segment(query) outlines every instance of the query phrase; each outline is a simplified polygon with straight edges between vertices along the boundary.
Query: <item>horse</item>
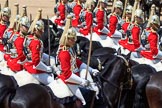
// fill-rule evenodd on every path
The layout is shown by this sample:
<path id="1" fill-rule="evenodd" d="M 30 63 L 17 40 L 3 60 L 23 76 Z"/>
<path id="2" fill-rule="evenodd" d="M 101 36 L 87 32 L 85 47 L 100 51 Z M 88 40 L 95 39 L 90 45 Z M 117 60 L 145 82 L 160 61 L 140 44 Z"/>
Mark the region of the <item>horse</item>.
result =
<path id="1" fill-rule="evenodd" d="M 114 55 L 117 51 L 113 48 L 107 47 L 102 47 L 99 42 L 95 41 L 92 41 L 92 47 L 90 61 L 90 66 L 99 70 L 101 70 L 102 66 L 106 65 L 105 64 L 109 59 L 108 55 L 110 54 Z M 78 55 L 82 62 L 87 63 L 88 60 L 86 59 L 88 59 L 89 47 L 90 42 L 88 40 L 87 42 L 79 43 L 79 47 L 81 51 L 79 52 L 81 52 L 80 55 Z M 78 51 L 77 48 L 76 51 Z"/>
<path id="2" fill-rule="evenodd" d="M 76 44 L 74 46 L 75 51 L 76 51 L 78 56 L 81 56 L 82 54 L 87 56 L 87 57 L 89 56 L 85 54 L 88 54 L 89 50 L 90 45 L 89 47 L 90 41 L 86 38 L 81 36 L 77 36 Z M 92 41 L 92 47 L 91 51 L 93 52 L 95 50 L 99 48 L 102 48 L 102 45 L 97 41 Z"/>
<path id="3" fill-rule="evenodd" d="M 154 74 L 150 77 L 149 81 L 146 86 L 146 94 L 149 106 L 149 108 L 161 108 L 162 104 L 162 91 L 161 87 L 162 87 L 161 81 L 162 75 L 162 71 L 160 71 Z"/>
<path id="4" fill-rule="evenodd" d="M 57 102 L 52 100 L 49 91 L 44 86 L 36 84 L 29 84 L 19 87 L 18 86 L 16 81 L 12 76 L 8 76 L 6 75 L 0 74 L 0 107 L 3 108 L 64 108 L 63 105 Z M 71 108 L 73 108 L 72 106 Z"/>
<path id="5" fill-rule="evenodd" d="M 56 41 L 58 40 L 56 39 L 61 37 L 61 34 L 59 34 L 57 26 L 50 20 L 46 19 L 42 19 L 42 20 L 44 23 L 44 32 L 41 37 L 41 39 L 43 42 L 44 47 L 43 50 L 44 53 L 48 54 L 53 56 L 54 55 L 56 51 L 55 52 L 55 47 L 58 45 L 54 43 L 58 42 Z M 51 52 L 49 52 L 49 47 L 50 49 Z M 49 34 L 50 36 L 50 41 L 49 38 Z M 49 27 L 50 26 L 52 27 Z"/>
<path id="6" fill-rule="evenodd" d="M 121 98 L 121 94 L 124 86 L 125 87 L 126 87 L 130 85 L 131 76 L 130 78 L 130 76 L 131 74 L 129 70 L 130 70 L 129 64 L 127 60 L 123 57 L 118 55 L 114 55 L 110 54 L 112 55 L 106 55 L 110 58 L 109 59 L 105 64 L 104 68 L 99 75 L 97 75 L 95 79 L 96 82 L 99 86 L 101 91 L 101 95 L 100 95 L 102 100 L 99 102 L 103 102 L 101 103 L 107 107 L 105 108 L 115 108 L 119 107 Z"/>
<path id="7" fill-rule="evenodd" d="M 20 87 L 18 87 L 17 82 L 10 76 L 8 76 L 0 74 L 0 107 L 5 108 L 43 108 L 80 108 L 81 106 L 75 96 L 71 97 L 67 97 L 63 99 L 57 98 L 48 86 L 41 85 L 30 83 L 32 84 L 27 84 Z M 88 102 L 94 101 L 92 99 L 88 99 Z M 85 108 L 89 107 L 88 105 L 92 105 L 91 104 L 87 104 L 87 105 Z M 95 93 L 93 91 L 91 95 L 95 95 Z M 90 92 L 85 92 L 87 93 L 84 95 L 90 96 L 86 94 Z"/>

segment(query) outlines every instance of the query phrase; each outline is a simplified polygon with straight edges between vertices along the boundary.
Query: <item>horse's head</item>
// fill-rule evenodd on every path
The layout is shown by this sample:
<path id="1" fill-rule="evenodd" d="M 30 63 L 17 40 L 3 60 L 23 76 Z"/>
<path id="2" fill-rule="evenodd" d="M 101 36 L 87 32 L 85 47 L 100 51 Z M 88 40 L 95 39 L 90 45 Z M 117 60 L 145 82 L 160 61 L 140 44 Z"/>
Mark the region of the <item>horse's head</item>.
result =
<path id="1" fill-rule="evenodd" d="M 122 81 L 123 81 L 124 76 L 128 74 L 127 73 L 129 67 L 129 63 L 123 56 L 117 55 L 118 56 L 114 55 L 111 55 L 111 59 L 109 59 L 109 62 L 108 60 L 104 67 L 104 69 L 101 74 L 102 77 L 103 75 L 106 79 L 110 79 L 117 80 L 114 82 L 118 82 L 118 83 Z"/>
<path id="2" fill-rule="evenodd" d="M 109 58 L 112 58 L 110 59 L 105 63 L 104 68 L 101 72 L 97 77 L 97 82 L 99 82 L 101 86 L 101 90 L 108 106 L 111 105 L 113 105 L 110 107 L 114 107 L 117 105 L 117 101 L 118 103 L 120 97 L 119 96 L 122 91 L 123 87 L 125 87 L 126 84 L 130 82 L 128 81 L 131 80 L 127 78 L 130 78 L 130 70 L 129 64 L 128 62 L 124 57 L 115 55 L 109 55 Z"/>
<path id="3" fill-rule="evenodd" d="M 44 23 L 44 32 L 42 36 L 41 37 L 42 42 L 43 40 L 44 49 L 43 49 L 45 53 L 49 53 L 49 46 L 52 52 L 53 50 L 54 52 L 55 44 L 57 44 L 56 42 L 56 38 L 58 38 L 58 31 L 57 27 L 51 20 L 43 19 L 42 20 Z"/>

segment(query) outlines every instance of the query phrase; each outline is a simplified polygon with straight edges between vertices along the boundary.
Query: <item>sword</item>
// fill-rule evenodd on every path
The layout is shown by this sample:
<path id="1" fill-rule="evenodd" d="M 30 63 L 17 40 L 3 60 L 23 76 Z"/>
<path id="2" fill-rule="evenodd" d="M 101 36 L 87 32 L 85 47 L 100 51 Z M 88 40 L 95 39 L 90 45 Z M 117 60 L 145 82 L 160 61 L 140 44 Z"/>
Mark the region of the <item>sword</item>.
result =
<path id="1" fill-rule="evenodd" d="M 47 14 L 48 26 L 48 49 L 49 59 L 48 64 L 50 67 L 50 52 L 51 54 L 50 47 L 50 27 L 49 16 Z"/>

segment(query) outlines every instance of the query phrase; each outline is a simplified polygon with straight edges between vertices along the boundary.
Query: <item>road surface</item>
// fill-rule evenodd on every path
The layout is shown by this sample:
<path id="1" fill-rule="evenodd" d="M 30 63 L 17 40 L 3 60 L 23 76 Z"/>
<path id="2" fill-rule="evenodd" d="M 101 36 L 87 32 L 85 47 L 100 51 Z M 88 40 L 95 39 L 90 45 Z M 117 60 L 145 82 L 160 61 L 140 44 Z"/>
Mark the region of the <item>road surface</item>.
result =
<path id="1" fill-rule="evenodd" d="M 53 8 L 55 4 L 55 0 L 9 0 L 9 7 L 12 9 L 11 22 L 12 20 L 15 16 L 16 13 L 15 12 L 16 9 L 14 5 L 15 3 L 19 3 L 20 12 L 20 16 L 21 14 L 23 5 L 26 5 L 27 7 L 27 9 L 28 17 L 31 13 L 32 15 L 32 19 L 34 19 L 36 15 L 38 9 L 41 8 L 43 11 L 42 10 L 43 18 L 47 18 L 47 14 L 50 18 L 51 17 L 53 16 Z M 0 0 L 1 7 L 4 7 L 5 1 L 7 0 Z"/>

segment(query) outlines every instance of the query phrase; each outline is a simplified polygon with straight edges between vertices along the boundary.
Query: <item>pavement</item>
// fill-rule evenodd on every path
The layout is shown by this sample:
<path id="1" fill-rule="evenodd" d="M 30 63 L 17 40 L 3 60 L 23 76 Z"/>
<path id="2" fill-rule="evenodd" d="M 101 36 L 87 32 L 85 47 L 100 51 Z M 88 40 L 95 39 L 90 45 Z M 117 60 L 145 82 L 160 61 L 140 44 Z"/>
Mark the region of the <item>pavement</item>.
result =
<path id="1" fill-rule="evenodd" d="M 21 15 L 23 5 L 26 5 L 27 7 L 27 11 L 29 17 L 31 13 L 32 16 L 32 19 L 34 19 L 36 15 L 39 8 L 43 9 L 42 10 L 42 14 L 43 18 L 47 18 L 47 14 L 49 17 L 49 18 L 53 16 L 54 14 L 54 13 L 53 9 L 55 4 L 55 0 L 9 0 L 9 6 L 12 10 L 11 11 L 12 13 L 10 22 L 11 21 L 12 21 L 16 14 L 16 6 L 15 8 L 14 4 L 17 3 L 19 4 L 19 8 L 20 14 Z M 3 8 L 6 0 L 0 0 L 1 8 Z"/>
<path id="2" fill-rule="evenodd" d="M 9 6 L 12 10 L 11 20 L 9 21 L 11 21 L 15 18 L 16 10 L 15 6 L 14 5 L 15 3 L 19 3 L 20 12 L 20 16 L 21 14 L 23 5 L 26 5 L 27 7 L 27 11 L 29 17 L 31 13 L 32 16 L 32 19 L 34 19 L 36 15 L 39 8 L 41 8 L 43 10 L 42 13 L 43 18 L 47 18 L 47 14 L 49 17 L 50 18 L 54 16 L 54 10 L 55 0 L 9 0 Z M 1 7 L 4 7 L 5 1 L 7 0 L 0 0 Z M 110 1 L 108 2 L 109 6 L 108 9 L 111 10 L 112 6 L 113 3 Z M 162 16 L 161 15 L 160 20 L 162 20 Z"/>

